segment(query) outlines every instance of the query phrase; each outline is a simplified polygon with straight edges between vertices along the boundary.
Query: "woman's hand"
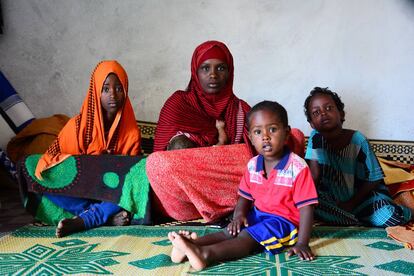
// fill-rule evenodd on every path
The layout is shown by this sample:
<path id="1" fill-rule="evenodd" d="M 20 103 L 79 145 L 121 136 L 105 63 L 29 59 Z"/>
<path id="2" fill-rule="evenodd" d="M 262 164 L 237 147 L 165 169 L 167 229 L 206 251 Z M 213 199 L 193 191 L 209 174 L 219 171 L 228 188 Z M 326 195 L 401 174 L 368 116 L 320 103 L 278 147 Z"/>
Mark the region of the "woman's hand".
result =
<path id="1" fill-rule="evenodd" d="M 231 236 L 237 236 L 243 228 L 248 226 L 247 218 L 244 216 L 241 216 L 237 217 L 232 220 L 227 227 L 227 230 Z"/>

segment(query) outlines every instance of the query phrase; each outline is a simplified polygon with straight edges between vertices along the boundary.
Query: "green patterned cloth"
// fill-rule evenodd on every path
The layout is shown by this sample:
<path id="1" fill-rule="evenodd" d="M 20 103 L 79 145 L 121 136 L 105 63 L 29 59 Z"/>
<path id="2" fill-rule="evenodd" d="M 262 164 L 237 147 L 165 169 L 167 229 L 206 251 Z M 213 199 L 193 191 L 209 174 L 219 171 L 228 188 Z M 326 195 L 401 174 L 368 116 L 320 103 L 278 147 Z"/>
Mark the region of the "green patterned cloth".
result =
<path id="1" fill-rule="evenodd" d="M 93 156 L 89 155 L 71 156 L 61 163 L 42 173 L 43 180 L 37 179 L 34 175 L 36 165 L 41 155 L 30 155 L 20 162 L 18 170 L 19 182 L 26 209 L 39 220 L 45 223 L 55 225 L 63 218 L 73 217 L 74 216 L 59 207 L 42 195 L 46 193 L 78 197 L 101 201 L 113 202 L 134 215 L 135 223 L 150 223 L 150 187 L 146 172 L 146 158 L 140 157 L 108 155 Z"/>

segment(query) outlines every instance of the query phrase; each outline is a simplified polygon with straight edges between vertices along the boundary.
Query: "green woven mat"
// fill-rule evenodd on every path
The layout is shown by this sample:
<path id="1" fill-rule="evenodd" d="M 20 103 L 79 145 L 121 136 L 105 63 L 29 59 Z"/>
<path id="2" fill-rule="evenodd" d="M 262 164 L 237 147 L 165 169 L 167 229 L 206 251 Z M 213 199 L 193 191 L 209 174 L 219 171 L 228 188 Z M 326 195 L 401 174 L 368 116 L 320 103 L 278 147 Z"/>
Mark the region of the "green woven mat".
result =
<path id="1" fill-rule="evenodd" d="M 0 275 L 52 275 L 81 273 L 94 275 L 99 274 L 134 275 L 184 275 L 188 274 L 213 275 L 404 275 L 414 275 L 414 252 L 404 248 L 386 236 L 385 230 L 381 229 L 350 227 L 346 228 L 319 226 L 314 229 L 311 245 L 318 258 L 312 262 L 302 261 L 295 257 L 287 257 L 286 253 L 274 256 L 264 253 L 254 255 L 235 261 L 217 264 L 199 272 L 193 272 L 188 263 L 176 264 L 171 262 L 169 256 L 171 244 L 167 238 L 168 231 L 176 231 L 184 227 L 163 227 L 134 226 L 122 227 L 102 227 L 59 239 L 54 237 L 54 227 L 46 227 L 26 226 L 0 239 Z M 186 227 L 185 229 L 196 231 L 200 236 L 217 230 L 205 227 Z"/>

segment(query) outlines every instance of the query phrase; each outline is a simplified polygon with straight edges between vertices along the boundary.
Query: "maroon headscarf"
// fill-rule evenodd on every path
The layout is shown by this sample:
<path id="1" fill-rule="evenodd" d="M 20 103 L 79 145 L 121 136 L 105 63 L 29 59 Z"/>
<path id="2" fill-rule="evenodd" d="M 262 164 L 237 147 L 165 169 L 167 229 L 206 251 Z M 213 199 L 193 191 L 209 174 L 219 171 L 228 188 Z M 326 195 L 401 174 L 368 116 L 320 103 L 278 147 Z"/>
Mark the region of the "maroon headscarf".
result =
<path id="1" fill-rule="evenodd" d="M 161 111 L 155 135 L 154 147 L 154 151 L 160 151 L 165 150 L 171 138 L 178 134 L 183 133 L 199 146 L 210 146 L 216 144 L 218 140 L 218 132 L 215 125 L 216 120 L 224 120 L 226 132 L 231 144 L 240 143 L 249 141 L 246 120 L 246 113 L 250 110 L 250 106 L 245 102 L 237 98 L 233 92 L 233 83 L 234 73 L 233 58 L 229 50 L 224 43 L 217 41 L 207 41 L 198 46 L 193 53 L 191 64 L 191 79 L 188 86 L 187 91 L 176 91 L 165 103 Z M 197 71 L 202 62 L 211 58 L 224 59 L 228 66 L 229 74 L 226 85 L 220 93 L 211 94 L 205 93 L 202 88 L 198 78 Z"/>

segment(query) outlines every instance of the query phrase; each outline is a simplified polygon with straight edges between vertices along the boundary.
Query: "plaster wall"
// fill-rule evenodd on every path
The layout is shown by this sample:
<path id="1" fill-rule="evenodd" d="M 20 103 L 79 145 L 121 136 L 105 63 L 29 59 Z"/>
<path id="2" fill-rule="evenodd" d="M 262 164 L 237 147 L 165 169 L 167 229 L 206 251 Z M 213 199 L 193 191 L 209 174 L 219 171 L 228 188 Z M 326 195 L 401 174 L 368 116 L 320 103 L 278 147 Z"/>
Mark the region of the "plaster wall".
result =
<path id="1" fill-rule="evenodd" d="M 59 113 L 73 116 L 78 112 L 87 90 L 91 71 L 101 59 L 117 59 L 129 73 L 130 95 L 137 119 L 156 122 L 164 101 L 176 90 L 186 88 L 190 75 L 190 60 L 194 48 L 203 41 L 215 39 L 225 42 L 233 53 L 235 64 L 234 92 L 251 105 L 265 99 L 275 100 L 287 107 L 291 126 L 301 128 L 308 136 L 311 130 L 303 113 L 303 103 L 310 90 L 316 86 L 329 87 L 340 94 L 345 104 L 346 116 L 345 127 L 358 129 L 372 139 L 414 140 L 413 110 L 414 92 L 414 1 L 408 0 L 259 0 L 208 0 L 126 0 L 120 1 L 98 0 L 2 0 L 4 34 L 0 36 L 0 68 L 37 118 Z"/>

